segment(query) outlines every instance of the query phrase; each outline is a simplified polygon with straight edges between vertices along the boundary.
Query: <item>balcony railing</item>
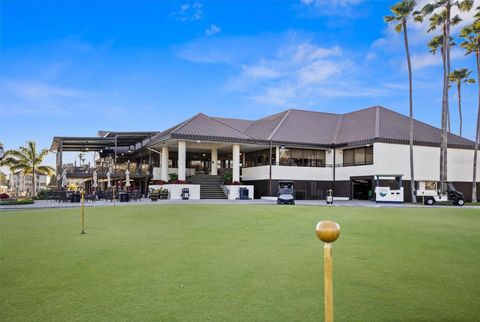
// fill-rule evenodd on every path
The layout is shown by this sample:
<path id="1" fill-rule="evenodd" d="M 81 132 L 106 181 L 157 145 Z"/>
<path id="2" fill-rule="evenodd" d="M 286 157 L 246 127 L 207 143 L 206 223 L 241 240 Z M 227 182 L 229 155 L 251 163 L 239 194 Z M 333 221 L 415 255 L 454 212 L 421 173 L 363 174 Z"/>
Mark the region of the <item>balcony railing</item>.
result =
<path id="1" fill-rule="evenodd" d="M 111 175 L 124 175 L 127 169 L 130 171 L 130 175 L 148 175 L 152 174 L 152 168 L 147 164 L 142 164 L 138 166 L 130 164 L 128 167 L 127 164 L 117 164 L 116 166 L 112 166 L 111 171 Z M 93 176 L 94 171 L 96 171 L 98 176 L 101 177 L 106 176 L 109 170 L 109 167 L 96 166 L 95 168 L 88 165 L 84 165 L 82 166 L 67 166 L 65 167 L 67 174 L 74 175 L 89 176 Z"/>

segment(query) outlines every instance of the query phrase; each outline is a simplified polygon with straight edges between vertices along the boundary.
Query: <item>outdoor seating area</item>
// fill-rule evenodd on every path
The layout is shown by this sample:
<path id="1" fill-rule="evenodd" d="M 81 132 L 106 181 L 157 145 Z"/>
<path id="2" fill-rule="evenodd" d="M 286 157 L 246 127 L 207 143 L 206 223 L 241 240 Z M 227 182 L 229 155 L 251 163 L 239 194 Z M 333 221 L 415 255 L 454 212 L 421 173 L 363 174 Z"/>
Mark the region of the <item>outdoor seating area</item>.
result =
<path id="1" fill-rule="evenodd" d="M 128 191 L 120 191 L 115 193 L 111 190 L 97 190 L 90 193 L 85 193 L 84 198 L 85 202 L 94 202 L 103 200 L 112 202 L 115 200 L 121 202 L 140 201 L 142 197 L 142 194 L 140 190 Z M 48 201 L 63 203 L 67 202 L 72 203 L 81 203 L 81 191 L 49 191 L 47 198 Z"/>

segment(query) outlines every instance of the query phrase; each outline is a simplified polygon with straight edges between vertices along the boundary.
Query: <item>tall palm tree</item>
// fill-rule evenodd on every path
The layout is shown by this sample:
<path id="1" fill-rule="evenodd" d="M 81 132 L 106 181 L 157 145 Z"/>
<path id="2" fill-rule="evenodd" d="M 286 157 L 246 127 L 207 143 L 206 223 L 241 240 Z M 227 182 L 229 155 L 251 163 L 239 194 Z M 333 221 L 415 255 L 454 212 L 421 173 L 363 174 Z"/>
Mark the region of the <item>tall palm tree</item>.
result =
<path id="1" fill-rule="evenodd" d="M 477 202 L 476 178 L 477 162 L 478 149 L 480 137 L 480 5 L 477 9 L 476 19 L 474 23 L 470 26 L 466 27 L 462 30 L 460 35 L 464 40 L 460 46 L 465 49 L 468 56 L 473 53 L 475 54 L 477 70 L 478 98 L 477 124 L 476 125 L 476 135 L 474 149 L 473 174 L 472 187 L 472 201 Z"/>
<path id="2" fill-rule="evenodd" d="M 43 149 L 37 154 L 36 143 L 33 141 L 28 141 L 26 147 L 21 147 L 17 150 L 9 150 L 5 152 L 5 157 L 2 161 L 2 165 L 8 166 L 12 172 L 20 170 L 24 176 L 30 174 L 32 175 L 32 186 L 31 196 L 36 196 L 36 174 L 38 173 L 47 175 L 51 175 L 54 171 L 53 167 L 41 165 L 42 162 L 48 153 L 48 149 Z"/>
<path id="3" fill-rule="evenodd" d="M 407 30 L 407 22 L 412 17 L 416 3 L 414 0 L 403 0 L 390 7 L 390 9 L 393 15 L 384 17 L 385 22 L 390 23 L 394 23 L 396 32 L 403 32 L 407 63 L 409 83 L 409 123 L 410 127 L 409 132 L 410 156 L 410 178 L 411 198 L 412 202 L 416 203 L 415 189 L 414 168 L 413 141 L 414 130 L 413 111 L 413 105 L 412 72 Z"/>
<path id="4" fill-rule="evenodd" d="M 470 71 L 466 68 L 462 68 L 460 69 L 455 70 L 449 75 L 450 82 L 456 84 L 457 88 L 458 105 L 459 117 L 459 135 L 462 136 L 462 127 L 463 123 L 461 103 L 461 84 L 464 83 L 475 83 L 475 79 L 469 77 L 472 71 Z"/>
<path id="5" fill-rule="evenodd" d="M 430 51 L 434 56 L 439 48 L 442 56 L 442 62 L 445 58 L 445 53 L 443 49 L 443 35 L 439 35 L 432 38 L 432 40 L 427 44 L 430 49 Z M 447 115 L 447 131 L 451 133 L 450 122 L 450 114 L 448 110 Z M 453 37 L 450 37 L 450 41 L 449 46 L 452 47 L 456 45 L 456 44 L 453 39 Z"/>
<path id="6" fill-rule="evenodd" d="M 440 179 L 442 192 L 446 192 L 447 172 L 448 167 L 447 160 L 448 138 L 448 130 L 449 102 L 448 94 L 449 90 L 450 60 L 450 48 L 449 43 L 451 31 L 450 30 L 451 26 L 459 23 L 462 19 L 457 15 L 451 16 L 452 8 L 457 8 L 461 11 L 469 11 L 473 4 L 473 0 L 432 0 L 432 2 L 425 5 L 420 12 L 416 12 L 416 20 L 421 21 L 426 17 L 430 17 L 430 26 L 428 32 L 441 28 L 442 32 L 444 53 L 443 62 L 443 84 L 442 107 L 441 145 L 440 148 Z"/>

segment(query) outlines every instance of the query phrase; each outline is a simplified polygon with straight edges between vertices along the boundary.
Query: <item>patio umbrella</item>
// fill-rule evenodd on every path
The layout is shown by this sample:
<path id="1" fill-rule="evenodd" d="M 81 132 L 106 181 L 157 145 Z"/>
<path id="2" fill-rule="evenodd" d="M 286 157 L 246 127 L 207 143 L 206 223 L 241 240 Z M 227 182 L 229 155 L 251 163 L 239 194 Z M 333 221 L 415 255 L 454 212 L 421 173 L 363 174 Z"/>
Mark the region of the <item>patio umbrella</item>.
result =
<path id="1" fill-rule="evenodd" d="M 126 181 L 125 187 L 130 187 L 130 174 L 128 168 L 125 173 Z"/>
<path id="2" fill-rule="evenodd" d="M 93 182 L 92 186 L 93 188 L 97 188 L 98 186 L 98 177 L 97 172 L 98 171 L 94 170 L 93 175 Z"/>
<path id="3" fill-rule="evenodd" d="M 67 182 L 67 173 L 65 169 L 64 169 L 62 173 L 61 186 L 63 187 L 67 187 L 68 183 Z"/>
<path id="4" fill-rule="evenodd" d="M 107 187 L 110 188 L 112 187 L 111 182 L 111 173 L 109 168 L 109 171 L 107 173 Z"/>

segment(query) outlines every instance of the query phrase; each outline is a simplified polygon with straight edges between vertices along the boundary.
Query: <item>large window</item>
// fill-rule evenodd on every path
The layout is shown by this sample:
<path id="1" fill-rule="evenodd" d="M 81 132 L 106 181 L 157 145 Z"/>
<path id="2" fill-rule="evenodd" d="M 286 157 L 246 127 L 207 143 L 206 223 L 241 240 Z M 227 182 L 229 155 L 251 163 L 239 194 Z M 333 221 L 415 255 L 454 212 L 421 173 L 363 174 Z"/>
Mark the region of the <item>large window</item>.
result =
<path id="1" fill-rule="evenodd" d="M 318 150 L 296 149 L 290 149 L 280 149 L 280 157 L 279 164 L 283 166 L 290 166 L 313 167 L 325 167 L 325 150 Z"/>
<path id="2" fill-rule="evenodd" d="M 242 166 L 244 167 L 252 167 L 257 166 L 268 165 L 270 164 L 269 157 L 269 149 L 264 150 L 252 152 L 247 152 L 245 155 L 245 165 Z M 272 163 L 274 166 L 275 162 L 275 150 L 273 150 L 272 153 Z"/>
<path id="3" fill-rule="evenodd" d="M 373 146 L 369 146 L 367 147 L 363 147 L 351 149 L 347 149 L 343 150 L 343 166 L 369 165 L 373 164 Z"/>

